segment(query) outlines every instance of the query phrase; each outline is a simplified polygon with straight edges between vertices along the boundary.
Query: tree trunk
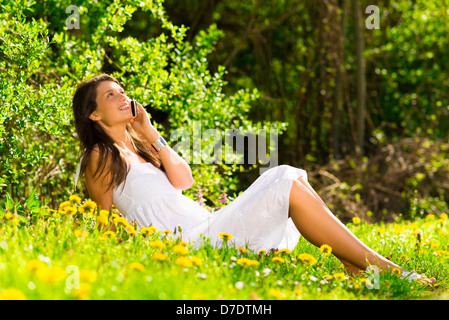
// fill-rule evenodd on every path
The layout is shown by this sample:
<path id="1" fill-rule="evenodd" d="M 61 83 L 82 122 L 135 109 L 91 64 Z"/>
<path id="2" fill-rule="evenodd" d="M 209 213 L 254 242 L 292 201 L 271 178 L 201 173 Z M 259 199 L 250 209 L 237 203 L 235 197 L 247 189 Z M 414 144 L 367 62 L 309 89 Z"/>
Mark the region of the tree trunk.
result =
<path id="1" fill-rule="evenodd" d="M 345 71 L 345 66 L 344 43 L 346 31 L 348 11 L 348 0 L 343 0 L 342 7 L 342 13 L 339 25 L 340 29 L 340 33 L 338 46 L 337 63 L 336 92 L 335 97 L 335 103 L 333 120 L 332 127 L 332 146 L 334 158 L 338 160 L 342 158 L 341 151 L 341 147 L 340 143 L 341 135 L 341 126 L 343 105 L 344 101 L 343 90 L 343 75 Z"/>
<path id="2" fill-rule="evenodd" d="M 366 105 L 366 80 L 364 52 L 364 41 L 363 36 L 361 11 L 360 9 L 359 0 L 352 0 L 352 5 L 354 20 L 356 48 L 357 70 L 357 107 L 356 116 L 357 138 L 357 143 L 356 150 L 359 155 L 363 155 L 364 151 L 363 145 L 364 141 Z"/>

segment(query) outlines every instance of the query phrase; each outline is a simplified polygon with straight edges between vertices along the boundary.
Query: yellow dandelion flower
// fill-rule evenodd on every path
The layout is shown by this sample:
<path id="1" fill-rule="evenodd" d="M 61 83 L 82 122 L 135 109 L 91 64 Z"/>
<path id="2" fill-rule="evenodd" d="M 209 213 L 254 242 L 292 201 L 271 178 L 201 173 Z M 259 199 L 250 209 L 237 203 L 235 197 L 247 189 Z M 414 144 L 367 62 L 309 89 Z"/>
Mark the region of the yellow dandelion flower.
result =
<path id="1" fill-rule="evenodd" d="M 323 275 L 323 278 L 327 280 L 330 280 L 334 277 L 332 275 L 326 274 L 327 275 Z"/>
<path id="2" fill-rule="evenodd" d="M 362 220 L 358 217 L 354 217 L 353 216 L 352 221 L 354 224 L 359 224 L 361 221 Z"/>
<path id="3" fill-rule="evenodd" d="M 189 245 L 188 243 L 182 240 L 181 240 L 179 244 L 180 245 L 181 245 L 187 248 Z"/>
<path id="4" fill-rule="evenodd" d="M 201 266 L 202 264 L 202 259 L 200 257 L 196 256 L 192 256 L 191 258 L 191 262 L 195 265 L 197 266 Z"/>
<path id="5" fill-rule="evenodd" d="M 100 210 L 99 216 L 98 218 L 100 223 L 105 224 L 103 225 L 108 225 L 109 221 L 108 216 L 109 218 L 109 211 L 105 210 Z"/>
<path id="6" fill-rule="evenodd" d="M 107 217 L 103 216 L 99 216 L 99 222 L 104 225 L 108 225 L 109 223 L 109 221 Z"/>
<path id="7" fill-rule="evenodd" d="M 332 249 L 329 245 L 325 244 L 323 244 L 320 248 L 320 252 L 324 254 L 325 255 L 330 255 L 332 251 Z"/>
<path id="8" fill-rule="evenodd" d="M 273 262 L 279 263 L 283 263 L 286 261 L 281 257 L 278 256 L 274 257 L 270 260 Z"/>
<path id="9" fill-rule="evenodd" d="M 130 263 L 128 266 L 129 269 L 132 269 L 142 271 L 145 269 L 144 265 L 140 264 L 142 263 L 135 262 L 134 263 Z"/>
<path id="10" fill-rule="evenodd" d="M 259 261 L 252 259 L 250 259 L 247 263 L 247 265 L 251 267 L 254 266 L 258 266 L 260 264 Z"/>
<path id="11" fill-rule="evenodd" d="M 120 224 L 124 226 L 125 227 L 127 227 L 129 224 L 127 220 L 125 219 L 127 218 L 122 217 L 118 216 L 120 217 L 117 217 L 113 219 L 113 223 L 117 226 L 121 225 Z"/>
<path id="12" fill-rule="evenodd" d="M 291 251 L 289 249 L 285 248 L 283 249 L 278 250 L 274 253 L 277 255 L 290 254 L 291 254 Z"/>
<path id="13" fill-rule="evenodd" d="M 317 259 L 313 256 L 311 254 L 305 253 L 303 253 L 298 255 L 298 258 L 303 264 L 308 265 L 313 265 L 317 263 Z"/>
<path id="14" fill-rule="evenodd" d="M 241 258 L 237 260 L 237 264 L 242 265 L 248 267 L 256 266 L 259 265 L 259 262 L 256 260 L 245 258 Z"/>
<path id="15" fill-rule="evenodd" d="M 166 244 L 160 240 L 158 239 L 151 241 L 150 244 L 151 247 L 156 248 L 164 249 L 166 248 Z"/>
<path id="16" fill-rule="evenodd" d="M 103 240 L 106 240 L 110 238 L 115 236 L 115 232 L 113 231 L 105 231 L 100 238 Z"/>
<path id="17" fill-rule="evenodd" d="M 88 200 L 78 207 L 79 212 L 80 212 L 84 215 L 93 214 L 94 212 L 97 208 L 97 206 L 95 202 L 91 200 Z"/>
<path id="18" fill-rule="evenodd" d="M 185 246 L 178 244 L 179 245 L 175 245 L 172 250 L 173 252 L 173 253 L 182 255 L 186 255 L 188 254 L 188 250 Z"/>
<path id="19" fill-rule="evenodd" d="M 377 234 L 382 235 L 386 232 L 385 231 L 383 228 L 377 228 L 376 231 Z"/>
<path id="20" fill-rule="evenodd" d="M 227 233 L 219 233 L 218 235 L 225 241 L 227 241 L 233 238 L 233 236 Z"/>
<path id="21" fill-rule="evenodd" d="M 68 206 L 64 208 L 64 214 L 72 216 L 76 214 L 78 211 L 75 207 L 69 206 Z"/>
<path id="22" fill-rule="evenodd" d="M 438 256 L 447 255 L 449 255 L 449 252 L 444 250 L 438 250 L 434 253 Z"/>
<path id="23" fill-rule="evenodd" d="M 79 289 L 75 289 L 73 292 L 73 295 L 79 299 L 82 300 L 87 300 L 89 299 L 89 295 L 88 294 L 91 290 L 91 285 L 88 283 L 81 283 L 79 287 Z"/>
<path id="24" fill-rule="evenodd" d="M 113 220 L 117 218 L 118 218 L 122 217 L 120 215 L 116 213 L 112 213 L 111 216 Z"/>
<path id="25" fill-rule="evenodd" d="M 79 275 L 80 279 L 88 282 L 92 282 L 92 283 L 96 281 L 97 277 L 96 273 L 94 271 L 90 270 L 83 269 L 85 270 L 80 270 Z"/>
<path id="26" fill-rule="evenodd" d="M 171 234 L 173 233 L 169 230 L 164 230 L 160 232 L 162 233 L 160 234 L 166 235 Z"/>
<path id="27" fill-rule="evenodd" d="M 410 228 L 413 230 L 418 230 L 419 228 L 419 226 L 417 222 L 414 222 L 410 224 Z"/>
<path id="28" fill-rule="evenodd" d="M 192 266 L 192 262 L 191 259 L 185 256 L 180 256 L 175 260 L 175 264 L 185 267 L 190 267 Z"/>
<path id="29" fill-rule="evenodd" d="M 402 227 L 398 224 L 395 223 L 393 226 L 395 234 L 400 234 L 402 231 Z"/>
<path id="30" fill-rule="evenodd" d="M 440 219 L 445 220 L 449 219 L 448 218 L 448 215 L 446 213 L 442 213 L 440 216 Z"/>
<path id="31" fill-rule="evenodd" d="M 135 234 L 135 229 L 133 225 L 129 224 L 125 225 L 126 232 L 127 231 L 132 233 L 134 232 Z"/>
<path id="32" fill-rule="evenodd" d="M 16 222 L 18 220 L 17 215 L 9 212 L 7 212 L 4 217 L 5 217 L 6 220 L 11 220 L 12 222 Z"/>
<path id="33" fill-rule="evenodd" d="M 34 272 L 35 272 L 42 268 L 46 268 L 47 267 L 46 263 L 39 259 L 35 259 L 31 260 L 27 263 L 27 267 L 29 271 Z"/>
<path id="34" fill-rule="evenodd" d="M 342 272 L 343 273 L 334 273 L 334 275 L 333 275 L 335 279 L 337 279 L 342 280 L 346 278 L 346 274 Z"/>
<path id="35" fill-rule="evenodd" d="M 167 257 L 164 253 L 159 252 L 155 252 L 152 256 L 153 259 L 160 261 L 164 261 L 168 258 Z"/>
<path id="36" fill-rule="evenodd" d="M 407 258 L 409 257 L 405 254 L 401 254 L 400 259 L 405 260 L 409 259 Z"/>
<path id="37" fill-rule="evenodd" d="M 69 206 L 65 206 L 63 210 L 62 209 L 62 214 L 66 215 L 71 216 L 75 215 L 77 212 L 77 208 L 70 205 Z"/>
<path id="38" fill-rule="evenodd" d="M 285 294 L 284 294 L 280 291 L 276 289 L 272 288 L 271 288 L 269 292 L 269 295 L 272 296 L 277 299 L 283 299 L 285 298 Z"/>
<path id="39" fill-rule="evenodd" d="M 241 247 L 238 247 L 237 250 L 238 251 L 242 253 L 243 254 L 245 254 L 249 252 L 249 250 L 245 248 Z"/>
<path id="40" fill-rule="evenodd" d="M 292 295 L 296 296 L 300 296 L 302 295 L 302 291 L 298 289 L 294 289 L 292 292 Z"/>
<path id="41" fill-rule="evenodd" d="M 58 209 L 59 212 L 63 212 L 65 207 L 70 206 L 71 206 L 71 202 L 69 201 L 65 201 L 61 203 L 60 202 Z"/>
<path id="42" fill-rule="evenodd" d="M 430 244 L 431 249 L 435 249 L 439 247 L 439 243 L 432 241 Z"/>
<path id="43" fill-rule="evenodd" d="M 360 287 L 358 283 L 354 282 L 352 282 L 352 284 L 354 288 L 354 289 L 358 290 Z"/>
<path id="44" fill-rule="evenodd" d="M 77 204 L 81 203 L 81 198 L 79 196 L 75 195 L 70 195 L 69 197 L 69 201 L 73 203 L 77 203 Z"/>
<path id="45" fill-rule="evenodd" d="M 49 268 L 40 268 L 36 273 L 39 278 L 44 281 L 49 282 L 56 282 L 61 281 L 67 278 L 67 274 L 66 274 L 65 270 L 57 266 L 53 266 Z"/>
<path id="46" fill-rule="evenodd" d="M 396 275 L 397 276 L 401 276 L 401 270 L 398 268 L 393 268 L 392 270 L 392 274 Z"/>
<path id="47" fill-rule="evenodd" d="M 154 234 L 154 233 L 158 231 L 158 229 L 156 227 L 151 226 L 147 227 L 141 228 L 141 231 L 144 236 L 150 236 Z"/>
<path id="48" fill-rule="evenodd" d="M 262 255 L 266 254 L 266 250 L 262 249 L 257 252 L 259 253 L 257 254 Z"/>
<path id="49" fill-rule="evenodd" d="M 109 211 L 107 210 L 102 209 L 99 211 L 99 215 L 104 215 L 108 217 L 109 215 Z"/>
<path id="50" fill-rule="evenodd" d="M 26 297 L 24 293 L 18 289 L 13 288 L 9 288 L 0 292 L 0 300 L 26 300 Z"/>

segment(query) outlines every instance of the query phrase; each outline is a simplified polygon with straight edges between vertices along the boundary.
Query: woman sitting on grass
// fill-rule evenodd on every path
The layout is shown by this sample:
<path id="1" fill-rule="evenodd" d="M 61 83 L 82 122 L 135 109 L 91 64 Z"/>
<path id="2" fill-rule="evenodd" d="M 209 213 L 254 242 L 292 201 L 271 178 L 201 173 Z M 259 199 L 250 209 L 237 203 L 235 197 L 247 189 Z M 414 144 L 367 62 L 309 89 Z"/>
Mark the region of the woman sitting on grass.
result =
<path id="1" fill-rule="evenodd" d="M 371 264 L 383 270 L 398 268 L 402 271 L 403 276 L 431 283 L 436 281 L 403 269 L 366 246 L 337 219 L 307 181 L 307 173 L 303 170 L 285 164 L 271 168 L 258 177 L 248 188 L 233 201 L 213 214 L 193 200 L 182 194 L 182 190 L 189 189 L 194 182 L 190 167 L 165 141 L 152 124 L 146 110 L 138 103 L 138 114 L 133 116 L 130 105 L 130 101 L 117 79 L 107 75 L 102 75 L 80 83 L 73 97 L 73 107 L 76 129 L 84 151 L 79 172 L 84 176 L 89 195 L 101 209 L 111 210 L 113 203 L 129 222 L 136 221 L 140 227 L 154 226 L 160 229 L 176 230 L 181 227 L 183 240 L 199 245 L 206 238 L 219 247 L 222 243 L 218 233 L 227 233 L 233 236 L 232 240 L 236 246 L 246 246 L 254 250 L 288 247 L 292 250 L 297 244 L 300 234 L 317 247 L 327 243 L 332 249 L 332 253 L 342 262 L 349 272 L 356 273 L 363 271 Z"/>

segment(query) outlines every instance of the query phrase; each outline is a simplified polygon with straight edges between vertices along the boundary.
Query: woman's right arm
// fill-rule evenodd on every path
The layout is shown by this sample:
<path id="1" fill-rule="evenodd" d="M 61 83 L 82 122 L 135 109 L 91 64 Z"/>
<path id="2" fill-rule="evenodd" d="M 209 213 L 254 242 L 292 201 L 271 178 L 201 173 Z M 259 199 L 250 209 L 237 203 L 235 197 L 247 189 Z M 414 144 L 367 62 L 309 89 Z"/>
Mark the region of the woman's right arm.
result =
<path id="1" fill-rule="evenodd" d="M 100 175 L 94 176 L 94 174 L 98 168 L 99 152 L 97 147 L 94 147 L 90 155 L 87 165 L 85 175 L 88 192 L 90 197 L 102 210 L 106 210 L 110 211 L 112 206 L 112 200 L 113 190 L 112 188 L 108 189 L 109 184 L 112 179 L 112 172 L 108 172 L 110 171 L 112 160 L 110 156 L 107 160 L 104 168 Z"/>

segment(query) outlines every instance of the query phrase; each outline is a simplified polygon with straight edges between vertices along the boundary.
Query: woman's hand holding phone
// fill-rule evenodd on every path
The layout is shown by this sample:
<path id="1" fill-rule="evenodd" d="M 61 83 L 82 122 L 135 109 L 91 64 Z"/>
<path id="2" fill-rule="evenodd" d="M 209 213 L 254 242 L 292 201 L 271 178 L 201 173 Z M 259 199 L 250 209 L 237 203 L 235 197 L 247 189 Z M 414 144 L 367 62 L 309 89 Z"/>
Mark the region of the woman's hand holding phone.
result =
<path id="1" fill-rule="evenodd" d="M 135 100 L 131 100 L 131 109 L 133 109 L 133 103 L 135 107 L 135 111 L 132 110 L 133 112 L 133 117 L 130 122 L 134 130 L 143 136 L 151 143 L 155 141 L 160 135 L 156 128 L 151 123 L 150 117 L 142 105 Z M 136 114 L 134 116 L 134 111 Z"/>

